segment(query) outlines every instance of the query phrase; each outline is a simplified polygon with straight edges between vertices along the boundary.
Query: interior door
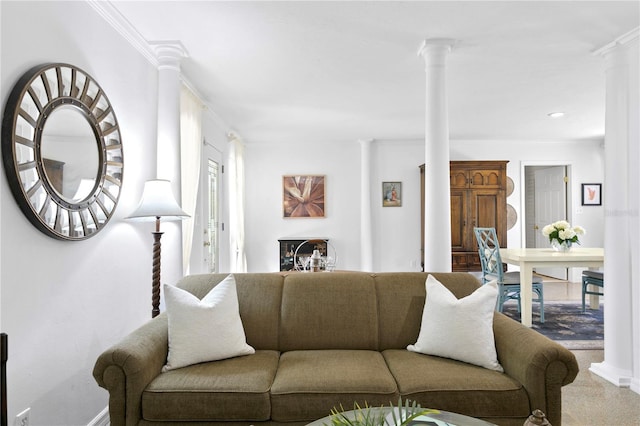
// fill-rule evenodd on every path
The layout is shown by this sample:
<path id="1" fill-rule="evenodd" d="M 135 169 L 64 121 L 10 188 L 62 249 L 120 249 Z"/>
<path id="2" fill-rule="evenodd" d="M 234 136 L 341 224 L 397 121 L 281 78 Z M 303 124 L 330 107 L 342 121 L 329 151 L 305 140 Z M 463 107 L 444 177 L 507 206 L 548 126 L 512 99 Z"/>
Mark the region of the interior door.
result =
<path id="1" fill-rule="evenodd" d="M 210 145 L 205 144 L 203 149 L 202 178 L 201 184 L 202 216 L 205 219 L 201 221 L 201 238 L 203 247 L 201 259 L 202 264 L 200 269 L 205 273 L 215 273 L 219 271 L 220 196 L 221 180 L 221 153 L 215 148 Z M 198 236 L 194 235 L 194 242 Z"/>
<path id="2" fill-rule="evenodd" d="M 551 166 L 547 167 L 536 167 L 534 172 L 535 210 L 535 226 L 536 230 L 535 235 L 536 247 L 543 248 L 549 248 L 550 244 L 547 237 L 543 236 L 541 231 L 544 226 L 559 220 L 563 220 L 567 218 L 567 175 L 565 166 Z M 540 274 L 563 280 L 567 280 L 567 268 L 537 268 L 536 272 Z"/>

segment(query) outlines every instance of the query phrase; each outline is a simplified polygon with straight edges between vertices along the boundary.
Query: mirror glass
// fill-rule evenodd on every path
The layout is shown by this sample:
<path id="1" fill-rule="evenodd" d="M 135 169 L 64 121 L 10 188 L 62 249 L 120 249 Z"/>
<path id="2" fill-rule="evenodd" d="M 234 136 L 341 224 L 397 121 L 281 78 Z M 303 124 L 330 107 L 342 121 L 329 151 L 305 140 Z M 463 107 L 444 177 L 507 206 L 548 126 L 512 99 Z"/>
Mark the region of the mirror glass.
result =
<path id="1" fill-rule="evenodd" d="M 61 106 L 54 110 L 47 119 L 42 132 L 41 149 L 45 172 L 49 182 L 56 192 L 64 199 L 69 202 L 78 202 L 83 200 L 93 193 L 99 167 L 99 154 L 95 136 L 89 123 L 78 109 L 72 106 Z"/>

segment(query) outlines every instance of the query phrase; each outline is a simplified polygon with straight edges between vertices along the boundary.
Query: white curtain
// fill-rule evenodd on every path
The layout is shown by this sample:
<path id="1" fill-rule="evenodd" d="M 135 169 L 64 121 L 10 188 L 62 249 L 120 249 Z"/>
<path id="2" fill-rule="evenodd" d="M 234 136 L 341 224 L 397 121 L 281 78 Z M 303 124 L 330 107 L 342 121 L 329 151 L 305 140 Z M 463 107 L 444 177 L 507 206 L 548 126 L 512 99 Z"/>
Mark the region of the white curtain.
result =
<path id="1" fill-rule="evenodd" d="M 245 249 L 244 226 L 244 147 L 241 139 L 233 133 L 229 133 L 229 140 L 230 145 L 229 154 L 229 173 L 228 177 L 229 187 L 229 210 L 230 216 L 229 220 L 230 244 L 230 272 L 247 272 L 247 266 Z"/>
<path id="2" fill-rule="evenodd" d="M 201 163 L 202 139 L 202 115 L 203 105 L 198 98 L 183 84 L 181 88 L 180 105 L 181 161 L 181 184 L 182 208 L 190 217 L 182 222 L 182 238 L 183 270 L 184 276 L 190 273 L 190 260 L 193 242 L 196 209 L 199 187 Z"/>

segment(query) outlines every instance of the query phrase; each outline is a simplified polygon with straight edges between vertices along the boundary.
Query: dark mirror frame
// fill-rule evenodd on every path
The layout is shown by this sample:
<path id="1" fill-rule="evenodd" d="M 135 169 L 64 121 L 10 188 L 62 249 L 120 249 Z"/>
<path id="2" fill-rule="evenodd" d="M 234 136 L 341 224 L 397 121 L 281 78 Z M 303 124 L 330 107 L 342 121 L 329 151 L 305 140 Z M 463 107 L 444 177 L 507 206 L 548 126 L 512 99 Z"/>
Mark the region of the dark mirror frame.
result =
<path id="1" fill-rule="evenodd" d="M 84 240 L 96 234 L 105 226 L 114 213 L 121 191 L 123 171 L 123 149 L 118 122 L 106 94 L 89 74 L 72 65 L 61 63 L 49 63 L 33 67 L 21 77 L 11 91 L 6 105 L 2 122 L 2 153 L 5 172 L 13 195 L 24 214 L 35 227 L 50 237 L 62 240 Z M 93 188 L 89 195 L 77 202 L 64 199 L 54 188 L 45 170 L 45 162 L 51 162 L 41 152 L 42 134 L 45 124 L 52 112 L 63 106 L 70 106 L 82 114 L 90 125 L 98 148 L 98 171 Z"/>

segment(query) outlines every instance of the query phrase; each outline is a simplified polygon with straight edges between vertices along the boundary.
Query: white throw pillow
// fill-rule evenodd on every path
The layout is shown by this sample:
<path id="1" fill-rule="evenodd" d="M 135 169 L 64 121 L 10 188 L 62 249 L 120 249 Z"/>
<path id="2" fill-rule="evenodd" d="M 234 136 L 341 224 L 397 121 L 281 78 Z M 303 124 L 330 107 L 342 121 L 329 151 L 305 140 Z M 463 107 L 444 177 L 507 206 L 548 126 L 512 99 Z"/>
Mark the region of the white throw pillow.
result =
<path id="1" fill-rule="evenodd" d="M 497 359 L 493 329 L 493 318 L 498 292 L 496 281 L 485 284 L 466 297 L 459 299 L 430 274 L 426 281 L 426 298 L 420 332 L 416 343 L 407 347 L 409 351 L 444 357 L 466 362 L 500 372 L 504 371 Z"/>
<path id="2" fill-rule="evenodd" d="M 167 364 L 163 368 L 163 372 L 197 363 L 218 360 L 255 353 L 254 349 L 246 343 L 246 339 L 239 312 L 239 307 L 235 280 L 232 274 L 217 285 L 201 300 L 189 292 L 174 286 L 164 285 L 164 292 L 168 322 L 168 335 L 169 347 Z"/>

